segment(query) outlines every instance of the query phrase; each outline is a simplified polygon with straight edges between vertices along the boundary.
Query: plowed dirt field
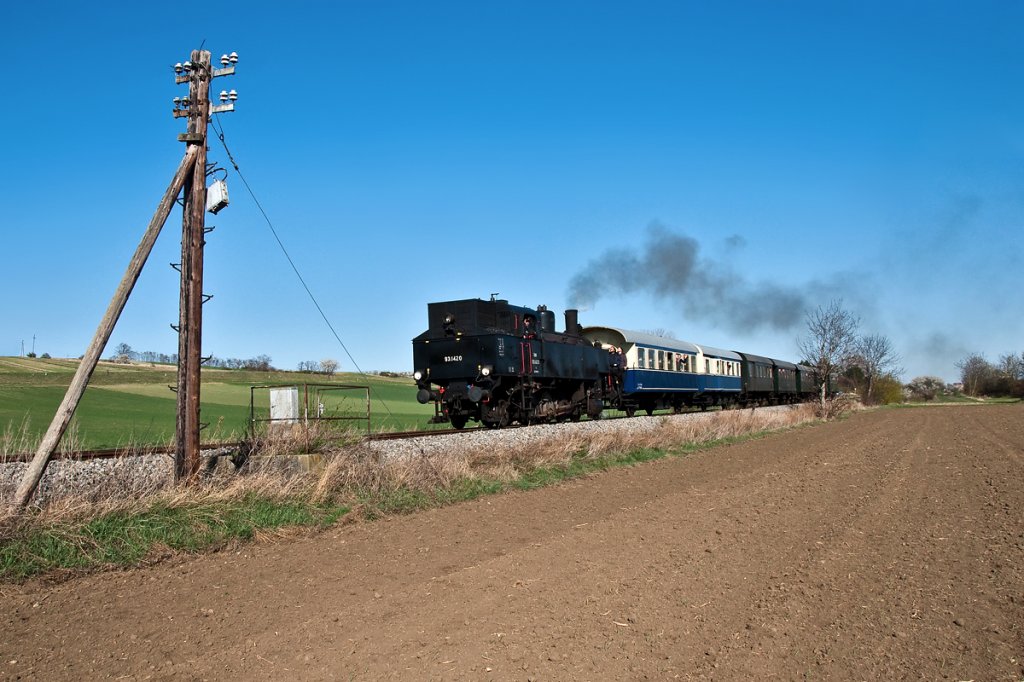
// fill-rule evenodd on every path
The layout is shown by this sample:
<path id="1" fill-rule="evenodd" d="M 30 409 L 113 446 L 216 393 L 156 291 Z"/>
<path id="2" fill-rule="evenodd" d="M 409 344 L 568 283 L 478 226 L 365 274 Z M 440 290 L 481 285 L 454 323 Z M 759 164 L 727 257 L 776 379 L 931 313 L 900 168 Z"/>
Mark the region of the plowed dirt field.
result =
<path id="1" fill-rule="evenodd" d="M 12 679 L 484 679 L 517 680 L 705 679 L 1022 680 L 1024 672 L 1024 405 L 925 408 L 863 412 L 845 420 L 607 473 L 533 492 L 502 495 L 431 512 L 341 527 L 312 538 L 282 541 L 138 570 L 89 576 L 59 584 L 0 585 L 0 675 Z"/>

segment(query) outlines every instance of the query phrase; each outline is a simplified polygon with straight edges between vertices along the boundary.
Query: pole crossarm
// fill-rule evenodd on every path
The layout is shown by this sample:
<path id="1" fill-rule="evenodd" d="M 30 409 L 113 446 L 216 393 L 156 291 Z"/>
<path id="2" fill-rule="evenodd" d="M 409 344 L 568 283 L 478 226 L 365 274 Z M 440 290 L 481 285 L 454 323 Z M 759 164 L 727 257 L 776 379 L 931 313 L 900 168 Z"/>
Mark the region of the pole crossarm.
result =
<path id="1" fill-rule="evenodd" d="M 199 147 L 190 145 L 155 212 L 101 321 L 89 346 L 80 363 L 63 400 L 39 446 L 16 492 L 13 504 L 14 508 L 24 508 L 35 491 L 48 463 L 57 447 L 82 397 L 102 353 L 136 283 L 169 214 L 188 177 L 193 174 L 199 152 Z"/>

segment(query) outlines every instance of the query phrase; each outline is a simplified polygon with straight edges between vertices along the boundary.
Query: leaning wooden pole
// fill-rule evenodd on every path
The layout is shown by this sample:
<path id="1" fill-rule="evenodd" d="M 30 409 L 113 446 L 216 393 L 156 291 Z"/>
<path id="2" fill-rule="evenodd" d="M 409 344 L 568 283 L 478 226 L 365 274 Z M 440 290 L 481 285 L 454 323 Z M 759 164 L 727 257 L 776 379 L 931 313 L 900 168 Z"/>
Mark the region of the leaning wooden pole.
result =
<path id="1" fill-rule="evenodd" d="M 35 491 L 49 461 L 68 425 L 77 407 L 106 344 L 161 230 L 188 175 L 192 173 L 199 151 L 196 146 L 189 146 L 142 239 L 97 329 L 90 345 L 80 363 L 69 388 L 19 486 L 13 503 L 16 508 L 24 508 Z"/>

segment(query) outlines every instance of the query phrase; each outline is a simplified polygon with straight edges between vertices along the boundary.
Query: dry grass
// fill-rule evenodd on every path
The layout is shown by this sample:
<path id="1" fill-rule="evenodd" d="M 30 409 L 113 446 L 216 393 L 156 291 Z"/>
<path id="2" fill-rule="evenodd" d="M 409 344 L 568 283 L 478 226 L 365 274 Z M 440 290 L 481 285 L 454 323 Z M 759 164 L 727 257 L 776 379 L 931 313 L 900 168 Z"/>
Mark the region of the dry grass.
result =
<path id="1" fill-rule="evenodd" d="M 13 422 L 9 422 L 0 435 L 0 463 L 7 461 L 11 458 L 22 453 L 34 451 L 38 443 L 38 438 L 30 434 L 30 417 L 26 415 L 17 427 Z"/>
<path id="2" fill-rule="evenodd" d="M 210 470 L 195 486 L 178 486 L 169 481 L 130 487 L 121 484 L 90 491 L 88 496 L 66 496 L 49 499 L 45 507 L 33 509 L 31 515 L 13 514 L 4 503 L 0 525 L 9 529 L 30 519 L 33 524 L 67 523 L 114 513 L 135 513 L 156 507 L 175 508 L 216 505 L 254 497 L 272 500 L 304 500 L 311 504 L 350 504 L 356 508 L 399 491 L 429 493 L 446 490 L 469 481 L 512 482 L 531 472 L 602 460 L 613 463 L 616 458 L 639 450 L 679 451 L 710 443 L 740 438 L 751 434 L 787 428 L 817 420 L 814 406 L 803 405 L 785 410 L 743 410 L 712 412 L 684 419 L 662 418 L 650 430 L 606 428 L 530 442 L 527 446 L 512 445 L 471 449 L 430 456 L 383 457 L 363 443 L 339 443 L 303 429 L 280 429 L 256 443 L 262 456 L 250 459 L 238 473 L 226 460 Z M 282 455 L 319 452 L 324 465 L 306 472 Z M 133 465 L 129 458 L 116 463 L 125 468 Z"/>
<path id="3" fill-rule="evenodd" d="M 842 394 L 826 399 L 824 405 L 820 403 L 814 403 L 815 408 L 814 413 L 816 417 L 828 421 L 841 418 L 851 412 L 860 410 L 865 408 L 857 396 L 852 394 Z"/>
<path id="4" fill-rule="evenodd" d="M 353 447 L 334 453 L 313 483 L 312 500 L 332 499 L 339 491 L 355 489 L 383 493 L 403 489 L 427 491 L 448 487 L 459 481 L 478 480 L 514 481 L 531 471 L 568 466 L 574 462 L 610 459 L 638 450 L 660 450 L 669 451 L 739 438 L 755 433 L 782 429 L 817 420 L 812 406 L 802 405 L 787 410 L 771 411 L 742 410 L 708 413 L 697 418 L 661 418 L 655 428 L 649 430 L 605 429 L 562 435 L 524 445 L 491 446 L 448 452 L 441 456 L 412 456 L 381 458 L 364 446 Z"/>

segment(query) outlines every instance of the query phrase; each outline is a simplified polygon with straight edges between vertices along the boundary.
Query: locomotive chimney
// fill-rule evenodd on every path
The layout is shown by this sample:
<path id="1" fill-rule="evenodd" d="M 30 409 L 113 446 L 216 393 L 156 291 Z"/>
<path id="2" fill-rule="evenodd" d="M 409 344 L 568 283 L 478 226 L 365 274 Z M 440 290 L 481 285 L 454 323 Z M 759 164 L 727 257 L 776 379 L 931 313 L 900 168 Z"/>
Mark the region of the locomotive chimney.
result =
<path id="1" fill-rule="evenodd" d="M 578 313 L 578 309 L 567 309 L 565 312 L 565 318 L 566 324 L 565 333 L 571 335 L 575 336 L 579 335 Z"/>

